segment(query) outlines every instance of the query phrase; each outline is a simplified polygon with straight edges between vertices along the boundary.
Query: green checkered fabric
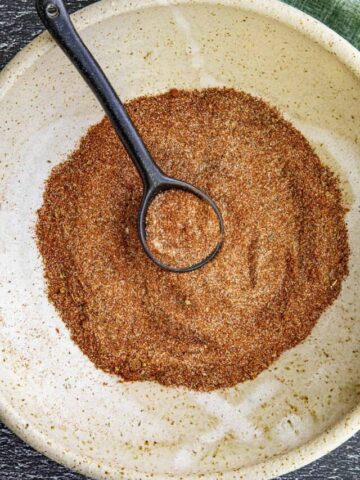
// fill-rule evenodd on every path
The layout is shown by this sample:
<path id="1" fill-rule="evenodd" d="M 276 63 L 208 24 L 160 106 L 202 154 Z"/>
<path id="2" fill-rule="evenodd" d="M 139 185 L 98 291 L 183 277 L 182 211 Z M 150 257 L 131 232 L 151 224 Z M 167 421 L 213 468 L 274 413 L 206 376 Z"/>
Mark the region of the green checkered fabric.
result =
<path id="1" fill-rule="evenodd" d="M 356 48 L 360 50 L 360 0 L 282 0 L 286 3 L 293 6 L 314 17 L 322 22 L 352 43 Z"/>

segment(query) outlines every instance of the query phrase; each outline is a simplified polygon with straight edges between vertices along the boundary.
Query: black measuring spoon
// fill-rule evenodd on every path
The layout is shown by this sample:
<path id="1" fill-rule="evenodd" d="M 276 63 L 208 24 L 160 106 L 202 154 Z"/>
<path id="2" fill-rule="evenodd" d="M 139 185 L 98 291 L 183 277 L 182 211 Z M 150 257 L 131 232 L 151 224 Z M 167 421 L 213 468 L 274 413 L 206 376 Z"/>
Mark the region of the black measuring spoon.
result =
<path id="1" fill-rule="evenodd" d="M 189 272 L 197 269 L 205 265 L 214 258 L 221 248 L 224 238 L 224 225 L 221 213 L 214 201 L 204 192 L 190 184 L 167 176 L 161 170 L 155 163 L 121 101 L 102 70 L 77 33 L 62 0 L 36 0 L 36 8 L 39 16 L 46 28 L 80 73 L 94 93 L 110 120 L 125 148 L 135 165 L 143 181 L 143 196 L 138 215 L 138 232 L 141 243 L 148 257 L 160 267 L 166 270 L 174 272 Z M 176 268 L 165 264 L 155 257 L 148 246 L 146 236 L 146 216 L 150 204 L 157 194 L 169 189 L 180 189 L 195 195 L 209 204 L 216 214 L 219 224 L 219 239 L 210 254 L 197 263 L 181 268 Z"/>

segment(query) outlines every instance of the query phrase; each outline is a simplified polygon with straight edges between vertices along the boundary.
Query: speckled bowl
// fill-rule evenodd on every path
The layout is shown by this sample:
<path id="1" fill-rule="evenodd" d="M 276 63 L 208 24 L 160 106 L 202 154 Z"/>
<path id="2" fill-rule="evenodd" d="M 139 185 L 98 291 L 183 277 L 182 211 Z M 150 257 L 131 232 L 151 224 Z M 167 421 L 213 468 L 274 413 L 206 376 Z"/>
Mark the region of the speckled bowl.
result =
<path id="1" fill-rule="evenodd" d="M 335 304 L 328 309 L 305 342 L 284 354 L 272 367 L 253 380 L 230 389 L 204 394 L 147 383 L 122 384 L 115 378 L 95 369 L 69 338 L 69 334 L 46 297 L 41 263 L 34 239 L 35 212 L 40 205 L 44 182 L 51 168 L 71 151 L 87 127 L 101 118 L 102 112 L 84 83 L 46 33 L 34 41 L 1 74 L 1 104 L 0 237 L 1 278 L 0 353 L 0 418 L 26 441 L 55 460 L 97 479 L 135 479 L 267 479 L 305 465 L 340 444 L 359 429 L 360 409 L 359 295 L 360 287 L 359 237 L 360 167 L 360 54 L 332 31 L 298 11 L 276 1 L 224 0 L 171 3 L 141 0 L 125 1 L 104 0 L 74 15 L 78 27 L 123 98 L 164 91 L 172 87 L 232 86 L 262 97 L 278 107 L 307 136 L 323 159 L 339 174 L 349 212 L 347 218 L 352 252 L 350 273 Z"/>

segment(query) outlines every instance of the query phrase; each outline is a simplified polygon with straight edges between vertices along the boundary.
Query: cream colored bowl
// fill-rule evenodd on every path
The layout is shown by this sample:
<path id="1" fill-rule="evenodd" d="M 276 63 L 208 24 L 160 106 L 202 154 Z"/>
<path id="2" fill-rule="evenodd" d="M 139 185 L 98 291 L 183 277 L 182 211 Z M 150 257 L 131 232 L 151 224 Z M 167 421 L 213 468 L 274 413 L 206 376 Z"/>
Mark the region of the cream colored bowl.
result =
<path id="1" fill-rule="evenodd" d="M 331 450 L 352 435 L 359 428 L 360 364 L 360 323 L 358 314 L 360 283 L 359 241 L 360 169 L 360 54 L 339 36 L 311 18 L 277 1 L 223 0 L 217 2 L 185 1 L 175 5 L 168 2 L 104 0 L 74 15 L 78 27 L 123 98 L 165 91 L 171 87 L 186 88 L 226 85 L 258 95 L 275 105 L 307 136 L 323 159 L 339 174 L 349 212 L 347 218 L 352 252 L 350 273 L 335 304 L 328 309 L 305 342 L 284 354 L 272 367 L 253 380 L 229 389 L 205 394 L 148 383 L 119 383 L 118 379 L 97 370 L 69 339 L 69 334 L 45 295 L 41 261 L 34 240 L 34 225 L 44 185 L 51 168 L 72 150 L 87 127 L 101 118 L 102 112 L 80 77 L 47 35 L 41 35 L 7 67 L 1 76 L 0 123 L 1 127 L 0 216 L 1 309 L 0 324 L 0 418 L 26 441 L 50 457 L 85 474 L 101 479 L 198 479 L 267 479 L 304 465 Z"/>

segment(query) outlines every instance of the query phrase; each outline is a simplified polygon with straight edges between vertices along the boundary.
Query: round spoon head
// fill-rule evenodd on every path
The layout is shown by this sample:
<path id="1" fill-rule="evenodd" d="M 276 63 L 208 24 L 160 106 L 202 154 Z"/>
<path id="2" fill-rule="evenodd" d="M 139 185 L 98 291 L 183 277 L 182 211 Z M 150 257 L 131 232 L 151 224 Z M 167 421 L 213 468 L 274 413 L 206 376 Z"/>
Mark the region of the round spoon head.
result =
<path id="1" fill-rule="evenodd" d="M 168 178 L 166 181 L 159 184 L 155 187 L 147 191 L 144 196 L 140 207 L 138 221 L 138 228 L 140 240 L 146 254 L 154 263 L 163 269 L 171 272 L 180 273 L 190 272 L 198 269 L 209 263 L 217 254 L 221 249 L 224 239 L 224 222 L 220 210 L 214 201 L 206 193 L 190 184 L 179 180 Z M 147 236 L 147 225 L 146 223 L 147 215 L 150 205 L 157 195 L 168 190 L 181 190 L 192 194 L 207 203 L 212 209 L 215 212 L 219 227 L 219 238 L 214 247 L 204 258 L 197 262 L 183 267 L 176 267 L 165 263 L 155 256 L 149 247 Z"/>

